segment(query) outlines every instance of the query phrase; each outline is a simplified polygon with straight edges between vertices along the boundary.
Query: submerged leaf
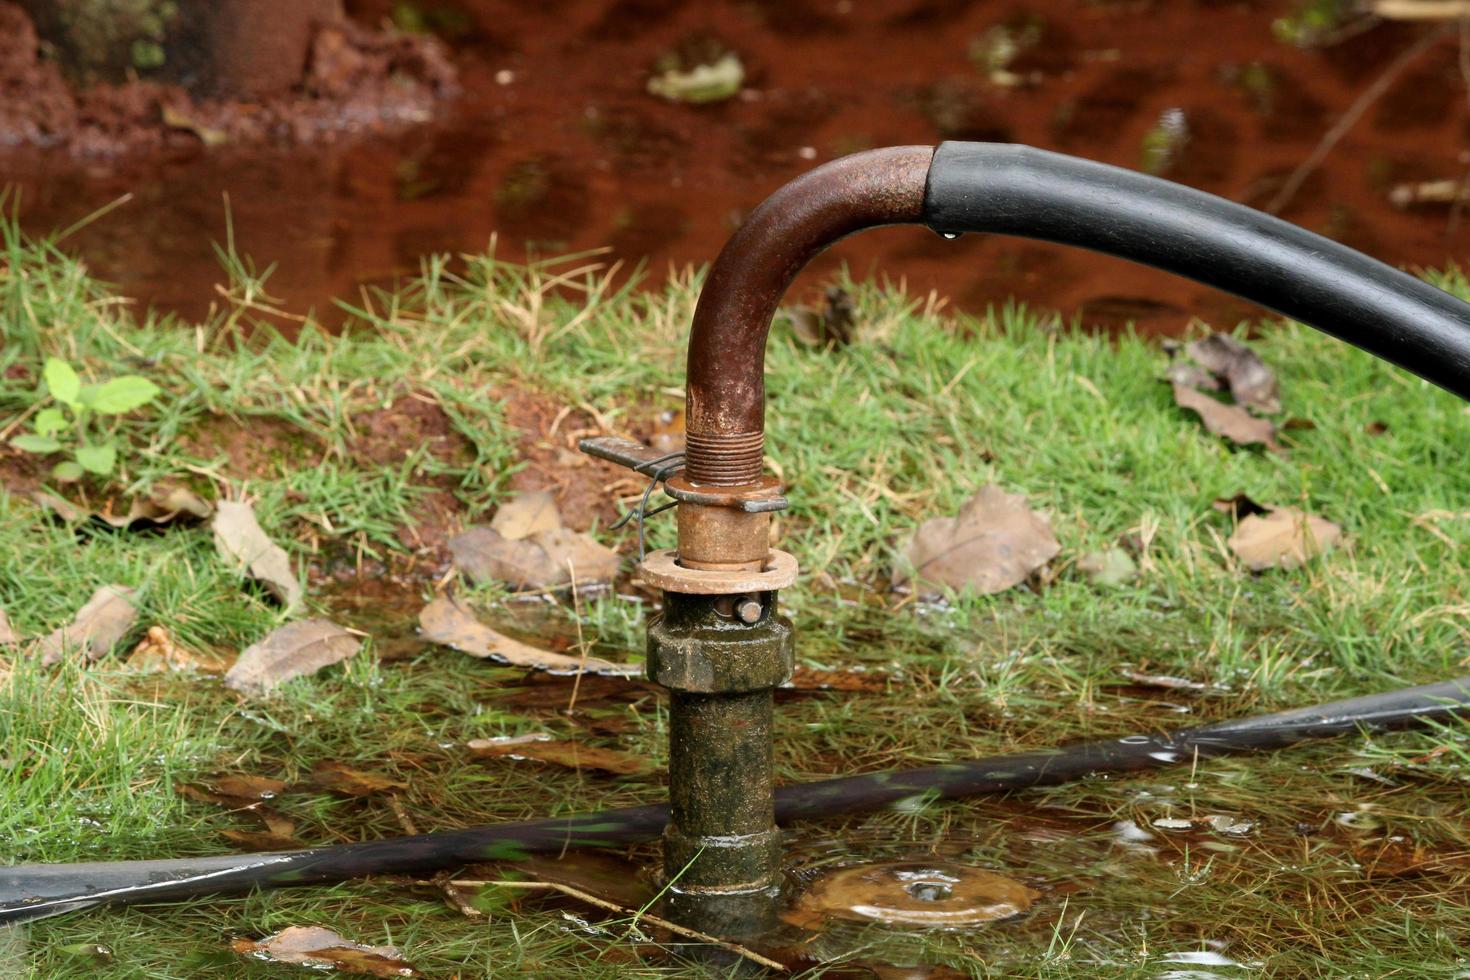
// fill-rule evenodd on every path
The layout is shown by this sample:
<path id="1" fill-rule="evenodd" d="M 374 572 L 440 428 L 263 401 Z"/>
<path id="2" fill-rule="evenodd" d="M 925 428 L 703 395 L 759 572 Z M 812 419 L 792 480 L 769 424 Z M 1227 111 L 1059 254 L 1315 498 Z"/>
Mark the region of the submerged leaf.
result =
<path id="1" fill-rule="evenodd" d="M 311 771 L 311 782 L 319 788 L 342 795 L 360 798 L 407 789 L 406 784 L 382 775 L 356 770 L 336 761 L 324 761 L 316 764 Z"/>
<path id="2" fill-rule="evenodd" d="M 289 611 L 297 607 L 302 600 L 302 590 L 286 552 L 267 537 L 257 520 L 252 505 L 241 501 L 220 501 L 212 524 L 216 545 L 221 555 L 262 583 Z"/>
<path id="3" fill-rule="evenodd" d="M 961 507 L 956 517 L 925 520 L 905 550 L 905 564 L 895 573 L 895 585 L 916 583 L 919 594 L 927 599 L 940 596 L 943 587 L 972 590 L 984 594 L 998 593 L 1023 582 L 1033 572 L 1057 555 L 1061 549 L 1046 518 L 1030 510 L 1023 494 L 1008 494 L 994 484 L 985 486 Z"/>
<path id="4" fill-rule="evenodd" d="M 595 657 L 582 658 L 541 650 L 502 634 L 478 621 L 470 611 L 458 603 L 452 596 L 439 595 L 419 613 L 419 621 L 423 636 L 428 640 L 476 657 L 494 659 L 515 666 L 564 673 L 574 673 L 584 669 L 587 673 L 633 676 L 643 673 L 640 664 L 618 664 Z"/>
<path id="5" fill-rule="evenodd" d="M 553 740 L 549 735 L 539 735 L 470 740 L 466 746 L 478 757 L 525 759 L 563 766 L 574 769 L 589 769 L 624 775 L 645 775 L 654 769 L 652 762 L 646 758 L 615 750 L 590 746 L 571 740 Z"/>
<path id="6" fill-rule="evenodd" d="M 1261 444 L 1279 452 L 1283 447 L 1276 441 L 1276 427 L 1271 421 L 1253 416 L 1242 406 L 1227 404 L 1199 391 L 1176 382 L 1172 384 L 1174 400 L 1179 407 L 1195 412 L 1210 433 L 1227 438 L 1236 445 L 1247 446 Z"/>
<path id="7" fill-rule="evenodd" d="M 398 948 L 389 945 L 369 946 L 349 941 L 330 929 L 317 926 L 293 926 L 260 940 L 237 938 L 230 943 L 235 953 L 266 961 L 300 965 L 319 970 L 335 970 L 378 977 L 417 977 L 422 975 L 402 958 Z"/>
<path id="8" fill-rule="evenodd" d="M 1331 550 L 1341 538 L 1341 528 L 1334 523 L 1291 507 L 1275 508 L 1265 515 L 1253 515 L 1242 519 L 1227 542 L 1230 549 L 1254 572 L 1272 568 L 1295 569 L 1311 558 Z"/>
<path id="9" fill-rule="evenodd" d="M 729 51 L 713 64 L 697 65 L 688 70 L 671 69 L 649 78 L 647 88 L 649 93 L 671 101 L 699 104 L 728 100 L 739 92 L 745 77 L 743 64 L 737 54 Z"/>
<path id="10" fill-rule="evenodd" d="M 107 585 L 97 590 L 83 607 L 79 610 L 70 624 L 59 628 L 38 642 L 37 649 L 45 666 L 58 663 L 67 651 L 81 652 L 87 659 L 95 661 L 104 655 L 125 636 L 135 620 L 137 612 L 134 602 L 136 590 L 118 585 Z"/>
<path id="11" fill-rule="evenodd" d="M 357 653 L 362 642 L 348 630 L 322 619 L 309 619 L 283 625 L 246 649 L 225 675 L 224 682 L 228 688 L 250 695 L 263 695 L 287 680 L 314 673 L 324 667 L 341 661 Z"/>

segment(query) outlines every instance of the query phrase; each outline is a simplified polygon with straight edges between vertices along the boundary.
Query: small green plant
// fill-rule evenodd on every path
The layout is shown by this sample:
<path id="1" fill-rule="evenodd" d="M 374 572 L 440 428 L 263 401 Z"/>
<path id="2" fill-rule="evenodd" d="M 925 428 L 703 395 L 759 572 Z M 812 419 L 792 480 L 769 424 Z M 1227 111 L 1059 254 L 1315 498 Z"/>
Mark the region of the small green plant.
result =
<path id="1" fill-rule="evenodd" d="M 134 375 L 119 376 L 100 384 L 84 385 L 73 366 L 57 358 L 47 358 L 37 394 L 41 400 L 49 396 L 55 403 L 41 408 L 35 416 L 32 432 L 12 438 L 11 445 L 22 451 L 35 454 L 65 453 L 69 458 L 53 466 L 52 477 L 61 482 L 75 482 L 88 473 L 101 476 L 111 475 L 117 464 L 118 446 L 111 432 L 104 432 L 98 416 L 118 416 L 148 404 L 159 394 L 160 389 L 146 378 Z"/>

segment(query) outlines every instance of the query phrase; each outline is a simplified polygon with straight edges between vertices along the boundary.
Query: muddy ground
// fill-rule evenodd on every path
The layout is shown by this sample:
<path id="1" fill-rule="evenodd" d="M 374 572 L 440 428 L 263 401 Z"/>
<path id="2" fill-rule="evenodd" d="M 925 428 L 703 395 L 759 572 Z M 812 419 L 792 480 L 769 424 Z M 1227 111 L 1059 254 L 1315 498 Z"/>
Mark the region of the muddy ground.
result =
<path id="1" fill-rule="evenodd" d="M 269 285 L 297 313 L 416 272 L 425 253 L 484 249 L 493 235 L 507 258 L 611 245 L 613 259 L 647 263 L 653 283 L 669 268 L 711 259 L 742 214 L 780 183 L 825 159 L 870 146 L 951 139 L 1014 140 L 1158 172 L 1236 200 L 1264 207 L 1358 96 L 1430 26 L 1357 24 L 1335 43 L 1305 49 L 1280 40 L 1275 23 L 1295 10 L 1294 2 L 1105 2 L 1078 0 L 807 0 L 720 2 L 685 0 L 557 0 L 553 3 L 427 0 L 412 6 L 418 24 L 437 30 L 451 49 L 463 94 L 436 109 L 433 120 L 389 135 L 284 147 L 269 133 L 210 147 L 185 129 L 143 152 L 78 160 L 63 149 L 8 148 L 0 156 L 0 172 L 23 193 L 23 221 L 34 230 L 65 226 L 124 193 L 134 195 L 126 208 L 73 238 L 99 272 L 134 297 L 196 317 L 206 312 L 221 274 L 209 243 L 223 238 L 228 193 L 239 248 L 262 263 L 279 263 Z M 1403 71 L 1282 209 L 1283 216 L 1400 265 L 1438 267 L 1465 255 L 1470 229 L 1448 202 L 1399 208 L 1389 198 L 1401 184 L 1463 178 L 1470 107 L 1452 30 Z M 867 235 L 834 249 L 801 284 L 807 292 L 839 266 L 906 281 L 916 294 L 935 288 L 970 310 L 1016 297 L 1112 329 L 1133 318 L 1148 332 L 1176 332 L 1195 316 L 1226 324 L 1252 311 L 1235 299 L 1126 263 L 1041 244 L 985 238 L 949 243 L 923 232 L 900 228 Z M 660 57 L 733 49 L 746 67 L 744 89 L 731 101 L 701 107 L 667 102 L 646 93 L 646 81 Z M 381 0 L 359 0 L 348 7 L 361 24 L 378 28 L 396 7 Z M 1021 50 L 995 72 L 999 29 Z M 31 93 L 11 86 L 4 98 L 27 100 Z"/>

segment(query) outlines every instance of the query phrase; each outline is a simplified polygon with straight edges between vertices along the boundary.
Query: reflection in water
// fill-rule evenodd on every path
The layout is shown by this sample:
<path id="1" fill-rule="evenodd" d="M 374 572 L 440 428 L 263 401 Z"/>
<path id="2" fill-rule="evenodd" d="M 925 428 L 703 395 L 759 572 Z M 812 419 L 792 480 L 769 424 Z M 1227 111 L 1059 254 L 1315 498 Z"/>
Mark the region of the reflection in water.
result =
<path id="1" fill-rule="evenodd" d="M 1257 4 L 1078 4 L 1071 0 L 1032 0 L 1021 14 L 990 5 L 881 0 L 788 10 L 789 4 L 659 4 L 653 16 L 645 5 L 561 0 L 553 18 L 538 4 L 467 0 L 447 39 L 456 46 L 466 94 L 435 122 L 388 137 L 287 152 L 241 146 L 204 147 L 184 133 L 155 156 L 78 163 L 36 151 L 5 150 L 0 168 L 23 192 L 22 218 L 33 231 L 63 227 L 127 192 L 133 202 L 74 237 L 96 271 L 128 294 L 196 318 L 206 312 L 221 276 L 210 243 L 224 240 L 227 194 L 240 250 L 275 268 L 268 286 L 296 314 L 414 274 L 423 254 L 485 250 L 494 236 L 507 259 L 606 246 L 630 268 L 645 260 L 652 283 L 670 266 L 710 261 L 742 215 L 782 182 L 823 160 L 871 146 L 959 139 L 1014 140 L 1140 168 L 1257 206 L 1269 200 L 1373 75 L 1418 37 L 1411 25 L 1383 25 L 1324 50 L 1286 46 L 1272 35 L 1273 6 Z M 1453 222 L 1453 200 L 1398 208 L 1389 200 L 1395 187 L 1461 179 L 1467 105 L 1442 78 L 1457 78 L 1454 38 L 1446 38 L 1394 85 L 1293 197 L 1283 216 L 1401 265 L 1442 266 L 1465 253 L 1470 222 Z M 1110 330 L 1134 319 L 1149 331 L 1177 331 L 1194 315 L 1227 327 L 1252 311 L 1237 301 L 1144 268 L 1044 244 L 974 235 L 953 243 L 914 229 L 892 229 L 842 243 L 797 286 L 806 292 L 845 261 L 857 275 L 883 274 L 920 294 L 934 287 L 972 311 L 1017 297 Z M 746 89 L 731 101 L 695 107 L 656 99 L 645 92 L 646 75 L 663 56 L 703 40 L 738 52 L 747 69 Z M 382 0 L 354 0 L 348 7 L 371 24 L 393 11 Z"/>

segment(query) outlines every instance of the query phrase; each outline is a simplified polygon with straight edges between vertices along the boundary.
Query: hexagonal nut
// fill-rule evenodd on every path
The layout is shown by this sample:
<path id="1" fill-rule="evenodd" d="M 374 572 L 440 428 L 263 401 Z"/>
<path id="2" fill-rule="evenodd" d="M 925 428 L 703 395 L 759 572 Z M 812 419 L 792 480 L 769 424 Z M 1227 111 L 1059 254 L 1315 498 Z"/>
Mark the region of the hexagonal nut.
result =
<path id="1" fill-rule="evenodd" d="M 669 689 L 698 693 L 730 693 L 778 687 L 790 677 L 794 668 L 795 633 L 791 623 L 785 617 L 774 615 L 759 623 L 739 630 L 666 629 L 662 616 L 648 625 L 647 674 L 651 680 Z"/>

